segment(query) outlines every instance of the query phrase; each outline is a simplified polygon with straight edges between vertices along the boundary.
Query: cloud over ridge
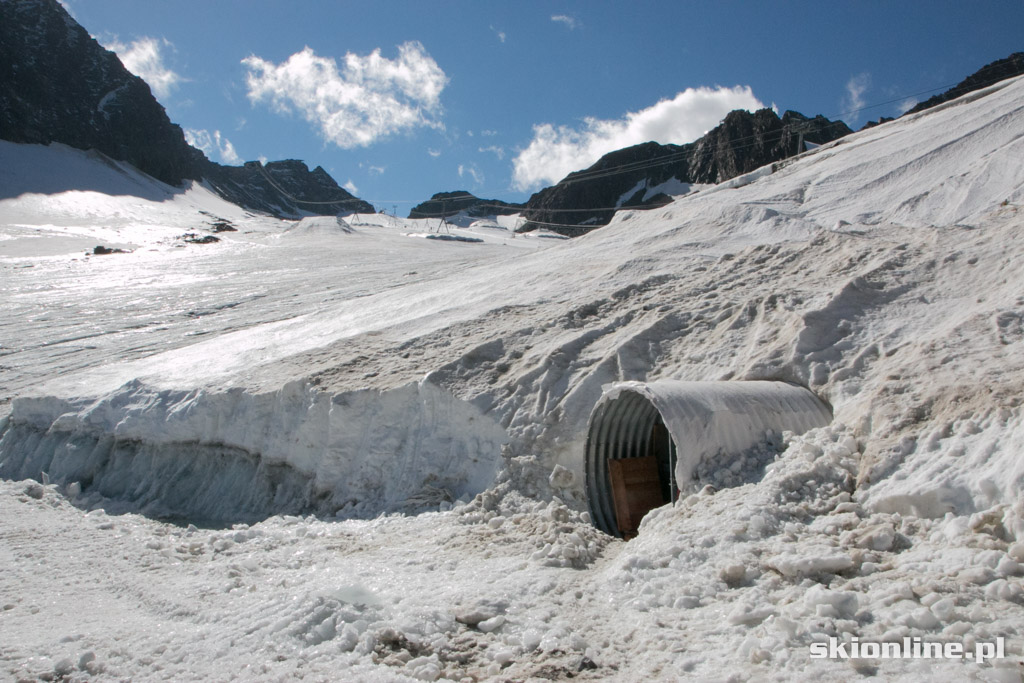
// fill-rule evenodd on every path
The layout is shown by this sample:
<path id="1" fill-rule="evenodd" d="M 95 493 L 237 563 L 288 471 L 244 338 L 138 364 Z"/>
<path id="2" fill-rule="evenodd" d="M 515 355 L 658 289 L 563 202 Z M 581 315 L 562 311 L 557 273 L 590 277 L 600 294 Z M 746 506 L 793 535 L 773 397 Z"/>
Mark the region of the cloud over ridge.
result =
<path id="1" fill-rule="evenodd" d="M 173 47 L 169 40 L 150 37 L 142 37 L 127 45 L 115 39 L 104 46 L 115 52 L 127 70 L 146 81 L 156 96 L 163 98 L 167 97 L 173 88 L 185 79 L 165 65 L 162 47 Z"/>
<path id="2" fill-rule="evenodd" d="M 861 115 L 861 110 L 865 108 L 866 103 L 863 95 L 868 91 L 871 85 L 871 78 L 870 74 L 865 72 L 851 77 L 846 85 L 846 96 L 842 103 L 844 110 L 844 117 L 854 122 L 858 121 Z"/>
<path id="3" fill-rule="evenodd" d="M 233 145 L 227 138 L 222 136 L 220 130 L 216 130 L 211 134 L 208 130 L 187 128 L 183 130 L 187 143 L 202 151 L 211 159 L 215 152 L 219 157 L 221 162 L 231 165 L 237 165 L 242 162 Z"/>
<path id="4" fill-rule="evenodd" d="M 241 61 L 249 70 L 247 77 L 248 95 L 253 104 L 267 102 L 278 113 L 296 111 L 317 128 L 325 139 L 343 149 L 364 147 L 392 134 L 420 127 L 443 127 L 436 117 L 441 113 L 440 96 L 448 81 L 444 72 L 416 40 L 399 45 L 397 59 L 392 60 L 382 57 L 379 48 L 364 57 L 347 52 L 339 64 L 334 58 L 317 56 L 308 46 L 278 65 L 254 55 Z"/>
<path id="5" fill-rule="evenodd" d="M 533 125 L 533 140 L 513 160 L 513 188 L 524 191 L 555 183 L 570 173 L 590 166 L 602 156 L 615 150 L 649 141 L 679 144 L 690 143 L 718 124 L 727 113 L 736 109 L 756 110 L 765 107 L 753 94 L 750 86 L 736 86 L 732 88 L 718 87 L 689 88 L 670 99 L 665 99 L 637 112 L 628 112 L 620 119 L 604 120 L 587 116 L 577 128 L 547 123 Z"/>

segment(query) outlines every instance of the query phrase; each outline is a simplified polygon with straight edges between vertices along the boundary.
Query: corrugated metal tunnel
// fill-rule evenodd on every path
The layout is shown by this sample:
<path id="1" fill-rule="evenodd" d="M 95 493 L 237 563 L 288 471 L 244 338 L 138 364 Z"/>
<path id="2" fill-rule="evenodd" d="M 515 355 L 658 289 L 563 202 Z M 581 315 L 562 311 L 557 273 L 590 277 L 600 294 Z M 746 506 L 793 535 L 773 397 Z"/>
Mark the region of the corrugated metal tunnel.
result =
<path id="1" fill-rule="evenodd" d="M 735 456 L 765 440 L 767 431 L 800 433 L 832 422 L 832 409 L 806 388 L 773 381 L 695 382 L 661 380 L 652 383 L 624 382 L 607 385 L 590 418 L 585 450 L 585 487 L 593 524 L 608 533 L 627 538 L 635 534 L 643 514 L 654 508 L 672 501 L 692 483 L 696 467 L 706 458 L 720 458 L 727 467 Z"/>

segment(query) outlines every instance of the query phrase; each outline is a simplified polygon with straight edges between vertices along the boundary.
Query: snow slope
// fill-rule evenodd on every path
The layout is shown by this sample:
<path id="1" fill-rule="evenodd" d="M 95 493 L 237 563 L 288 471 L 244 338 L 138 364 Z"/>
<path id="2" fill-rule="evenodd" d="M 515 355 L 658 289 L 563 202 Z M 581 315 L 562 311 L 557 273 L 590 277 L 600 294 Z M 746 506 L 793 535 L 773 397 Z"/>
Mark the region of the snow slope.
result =
<path id="1" fill-rule="evenodd" d="M 2 664 L 13 675 L 202 679 L 378 679 L 745 679 L 749 678 L 1021 680 L 1024 535 L 1022 384 L 1024 377 L 1024 281 L 1020 278 L 1024 185 L 1024 80 L 1017 79 L 852 136 L 649 212 L 620 212 L 608 227 L 571 241 L 512 235 L 507 219 L 449 230 L 484 242 L 418 239 L 439 226 L 379 216 L 283 224 L 224 205 L 200 187 L 175 192 L 117 167 L 90 192 L 20 181 L 5 170 L 2 194 L 3 386 L 12 400 L 0 440 L 0 533 L 5 570 L 0 577 Z M 633 542 L 612 541 L 588 524 L 582 492 L 582 450 L 589 412 L 609 381 L 659 379 L 784 379 L 809 386 L 834 407 L 834 425 L 789 439 L 774 461 L 723 471 L 697 468 L 710 488 L 649 514 Z M 810 660 L 809 645 L 829 638 L 898 641 L 907 636 L 962 644 L 1005 637 L 1007 657 L 996 661 Z M 2 145 L 5 161 L 47 178 L 53 163 L 105 164 L 73 151 Z M 186 242 L 181 234 L 207 235 L 220 220 L 239 228 L 212 245 Z M 91 242 L 135 249 L 129 254 L 81 257 Z M 73 548 L 59 564 L 44 561 L 54 548 Z"/>

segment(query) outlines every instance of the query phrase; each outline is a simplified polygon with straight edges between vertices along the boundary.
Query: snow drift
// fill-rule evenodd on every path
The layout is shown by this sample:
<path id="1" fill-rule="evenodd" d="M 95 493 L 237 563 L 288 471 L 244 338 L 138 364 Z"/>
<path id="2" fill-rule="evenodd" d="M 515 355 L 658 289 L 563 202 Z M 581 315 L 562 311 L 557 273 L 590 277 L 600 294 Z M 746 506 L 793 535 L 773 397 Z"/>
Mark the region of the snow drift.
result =
<path id="1" fill-rule="evenodd" d="M 357 516 L 372 516 L 394 510 L 416 510 L 474 496 L 493 482 L 500 465 L 500 449 L 506 439 L 504 431 L 472 406 L 424 381 L 383 391 L 368 389 L 329 395 L 296 382 L 266 394 L 166 390 L 158 392 L 134 382 L 90 404 L 43 399 L 18 400 L 0 444 L 2 452 L 25 454 L 0 463 L 0 476 L 13 479 L 48 477 L 56 481 L 79 482 L 99 500 L 112 499 L 154 515 L 224 523 L 250 521 L 282 513 Z"/>

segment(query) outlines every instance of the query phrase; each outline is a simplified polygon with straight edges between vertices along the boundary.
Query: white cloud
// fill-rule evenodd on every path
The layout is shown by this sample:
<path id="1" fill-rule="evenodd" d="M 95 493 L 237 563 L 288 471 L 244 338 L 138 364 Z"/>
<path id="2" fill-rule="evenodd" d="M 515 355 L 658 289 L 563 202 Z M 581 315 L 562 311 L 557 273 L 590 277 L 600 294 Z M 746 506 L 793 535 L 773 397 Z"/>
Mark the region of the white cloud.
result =
<path id="1" fill-rule="evenodd" d="M 379 49 L 364 57 L 347 52 L 340 65 L 331 57 L 318 57 L 308 46 L 279 65 L 252 55 L 241 62 L 250 70 L 247 76 L 248 96 L 253 103 L 268 102 L 279 114 L 295 110 L 316 127 L 325 139 L 344 149 L 367 146 L 388 135 L 424 126 L 443 129 L 443 125 L 433 118 L 441 113 L 440 96 L 448 81 L 447 75 L 416 41 L 400 44 L 398 59 L 390 60 L 382 57 Z"/>
<path id="2" fill-rule="evenodd" d="M 476 185 L 478 186 L 482 184 L 484 180 L 484 174 L 474 165 L 460 165 L 458 167 L 458 176 L 461 178 L 467 175 L 471 177 Z"/>
<path id="3" fill-rule="evenodd" d="M 573 30 L 578 27 L 579 23 L 575 18 L 567 15 L 551 15 L 551 21 L 558 23 L 562 23 L 571 30 Z"/>
<path id="4" fill-rule="evenodd" d="M 919 104 L 919 100 L 915 97 L 911 97 L 904 100 L 897 105 L 898 110 L 900 115 L 904 114 L 918 104 Z"/>
<path id="5" fill-rule="evenodd" d="M 185 79 L 166 66 L 162 49 L 174 47 L 168 40 L 144 37 L 126 45 L 115 39 L 104 46 L 115 52 L 127 70 L 146 81 L 156 96 L 162 98 L 167 97 L 173 88 Z"/>
<path id="6" fill-rule="evenodd" d="M 860 117 L 860 110 L 864 108 L 866 103 L 863 96 L 870 86 L 871 78 L 869 73 L 862 73 L 850 78 L 846 85 L 846 89 L 847 95 L 843 102 L 843 107 L 846 117 L 853 121 L 857 121 Z"/>
<path id="7" fill-rule="evenodd" d="M 429 148 L 428 147 L 427 152 L 431 157 L 436 158 L 440 157 L 442 153 L 442 151 L 437 149 Z"/>
<path id="8" fill-rule="evenodd" d="M 368 172 L 372 175 L 381 175 L 385 173 L 387 167 L 376 166 L 372 165 L 368 167 Z"/>
<path id="9" fill-rule="evenodd" d="M 693 141 L 718 124 L 727 113 L 736 109 L 757 110 L 764 106 L 753 94 L 749 86 L 738 86 L 731 88 L 690 88 L 641 111 L 627 113 L 622 119 L 602 120 L 590 117 L 585 118 L 581 127 L 555 126 L 548 123 L 533 126 L 534 139 L 513 160 L 513 187 L 523 191 L 554 183 L 574 171 L 588 167 L 609 152 L 648 141 L 681 144 Z"/>
<path id="10" fill-rule="evenodd" d="M 480 153 L 486 152 L 494 153 L 498 160 L 502 160 L 505 155 L 505 149 L 499 146 L 494 145 L 490 146 L 477 148 Z"/>
<path id="11" fill-rule="evenodd" d="M 223 162 L 229 164 L 238 164 L 242 162 L 231 142 L 225 138 L 220 146 L 220 153 Z"/>
<path id="12" fill-rule="evenodd" d="M 216 152 L 221 162 L 231 165 L 240 164 L 241 160 L 231 142 L 221 135 L 221 131 L 217 130 L 212 134 L 208 131 L 203 129 L 185 129 L 184 134 L 187 142 L 194 147 L 203 151 L 211 159 Z"/>
<path id="13" fill-rule="evenodd" d="M 358 188 L 350 178 L 346 183 L 341 186 L 352 195 L 358 195 Z"/>
<path id="14" fill-rule="evenodd" d="M 505 43 L 507 36 L 504 31 L 500 31 L 493 26 L 489 27 L 491 31 L 495 33 L 500 43 Z"/>

